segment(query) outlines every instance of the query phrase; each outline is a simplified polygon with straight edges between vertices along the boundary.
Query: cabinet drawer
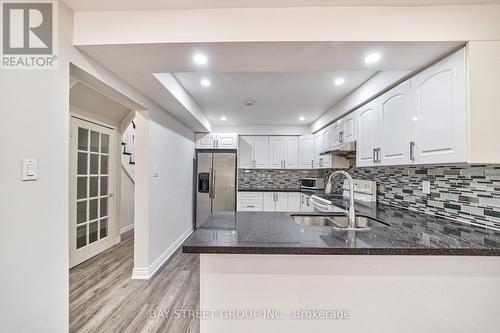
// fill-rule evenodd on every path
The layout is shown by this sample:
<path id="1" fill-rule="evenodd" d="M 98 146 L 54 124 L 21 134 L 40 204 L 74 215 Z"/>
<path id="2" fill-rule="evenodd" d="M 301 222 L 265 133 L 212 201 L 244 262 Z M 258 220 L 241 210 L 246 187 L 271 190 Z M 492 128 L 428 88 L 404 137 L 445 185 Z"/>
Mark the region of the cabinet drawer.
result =
<path id="1" fill-rule="evenodd" d="M 263 196 L 262 192 L 238 192 L 238 195 L 239 199 L 247 199 L 262 200 Z"/>
<path id="2" fill-rule="evenodd" d="M 240 201 L 238 204 L 238 210 L 241 211 L 262 211 L 262 202 L 260 201 Z"/>

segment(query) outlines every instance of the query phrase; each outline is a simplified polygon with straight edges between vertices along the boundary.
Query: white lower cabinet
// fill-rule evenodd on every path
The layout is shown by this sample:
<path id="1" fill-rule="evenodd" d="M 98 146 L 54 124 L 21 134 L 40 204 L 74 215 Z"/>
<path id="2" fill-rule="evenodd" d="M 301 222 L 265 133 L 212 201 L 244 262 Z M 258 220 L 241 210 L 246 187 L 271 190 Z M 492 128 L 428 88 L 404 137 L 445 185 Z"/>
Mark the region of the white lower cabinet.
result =
<path id="1" fill-rule="evenodd" d="M 263 211 L 270 212 L 284 212 L 288 211 L 288 192 L 264 192 L 263 197 Z"/>
<path id="2" fill-rule="evenodd" d="M 311 203 L 311 199 L 310 195 L 301 193 L 300 196 L 300 211 L 303 212 L 313 212 L 313 207 Z"/>
<path id="3" fill-rule="evenodd" d="M 297 192 L 238 192 L 238 200 L 237 211 L 253 211 L 276 212 L 301 212 L 301 193 Z"/>
<path id="4" fill-rule="evenodd" d="M 300 212 L 301 210 L 301 193 L 297 192 L 288 192 L 287 211 L 292 212 Z"/>
<path id="5" fill-rule="evenodd" d="M 238 192 L 237 209 L 239 211 L 263 211 L 263 192 Z"/>

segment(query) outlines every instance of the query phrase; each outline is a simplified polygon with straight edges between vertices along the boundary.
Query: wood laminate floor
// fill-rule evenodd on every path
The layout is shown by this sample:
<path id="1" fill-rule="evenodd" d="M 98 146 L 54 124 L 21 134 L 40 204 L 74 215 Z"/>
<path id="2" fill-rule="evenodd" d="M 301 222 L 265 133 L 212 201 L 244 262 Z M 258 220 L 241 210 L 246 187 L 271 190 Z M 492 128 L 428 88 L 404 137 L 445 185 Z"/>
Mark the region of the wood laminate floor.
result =
<path id="1" fill-rule="evenodd" d="M 77 266 L 70 270 L 70 293 L 69 297 L 70 319 L 70 332 L 165 332 L 172 333 L 199 332 L 199 320 L 186 316 L 182 318 L 174 318 L 172 310 L 195 310 L 199 308 L 199 255 L 185 254 L 178 250 L 151 280 L 130 280 L 133 266 L 133 231 L 123 234 L 121 243 Z M 155 311 L 156 318 L 152 318 L 151 311 Z M 167 317 L 165 310 L 171 310 Z"/>

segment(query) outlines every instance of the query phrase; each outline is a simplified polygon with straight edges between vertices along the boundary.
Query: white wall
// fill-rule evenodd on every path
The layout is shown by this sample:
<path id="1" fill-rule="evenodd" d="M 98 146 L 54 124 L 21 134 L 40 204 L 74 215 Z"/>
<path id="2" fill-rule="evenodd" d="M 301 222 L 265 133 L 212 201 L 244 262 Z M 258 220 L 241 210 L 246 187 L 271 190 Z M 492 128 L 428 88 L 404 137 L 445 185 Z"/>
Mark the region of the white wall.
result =
<path id="1" fill-rule="evenodd" d="M 68 332 L 68 214 L 69 80 L 69 67 L 64 54 L 60 54 L 58 70 L 0 70 L 0 112 L 2 119 L 0 123 L 0 183 L 2 187 L 0 194 L 0 332 Z M 37 159 L 39 168 L 38 181 L 21 182 L 21 161 L 25 158 Z"/>
<path id="2" fill-rule="evenodd" d="M 169 249 L 181 236 L 192 230 L 193 222 L 193 189 L 194 133 L 166 113 L 152 110 L 150 114 L 150 143 L 149 147 L 150 159 L 150 173 L 149 204 L 150 214 L 149 218 L 150 224 L 150 265 Z M 154 167 L 159 167 L 159 177 L 152 177 L 152 171 Z"/>
<path id="3" fill-rule="evenodd" d="M 181 244 L 185 238 L 191 234 L 193 227 L 193 182 L 194 150 L 194 133 L 168 114 L 159 110 L 139 111 L 136 118 L 137 125 L 136 136 L 136 162 L 135 177 L 136 181 L 135 194 L 136 205 L 135 218 L 135 245 L 133 279 L 149 279 L 156 271 Z M 158 177 L 153 177 L 153 171 L 156 167 L 159 173 Z"/>
<path id="4" fill-rule="evenodd" d="M 75 45 L 195 42 L 289 41 L 447 41 L 491 40 L 500 39 L 500 5 L 483 5 L 481 6 L 357 7 L 260 8 L 211 9 L 201 10 L 77 12 L 75 18 Z"/>
<path id="5" fill-rule="evenodd" d="M 291 333 L 314 332 L 332 332 L 355 333 L 363 332 L 412 333 L 430 332 L 435 333 L 477 332 L 486 333 L 497 333 L 500 326 L 498 312 L 500 302 L 500 257 L 420 256 L 374 256 L 236 255 L 206 254 L 200 256 L 200 308 L 207 311 L 237 309 L 280 310 L 283 315 L 293 314 L 293 310 L 307 309 L 326 310 L 349 310 L 351 315 L 348 320 L 292 319 L 275 319 L 235 320 L 219 318 L 201 320 L 200 333 L 223 333 L 284 332 Z"/>

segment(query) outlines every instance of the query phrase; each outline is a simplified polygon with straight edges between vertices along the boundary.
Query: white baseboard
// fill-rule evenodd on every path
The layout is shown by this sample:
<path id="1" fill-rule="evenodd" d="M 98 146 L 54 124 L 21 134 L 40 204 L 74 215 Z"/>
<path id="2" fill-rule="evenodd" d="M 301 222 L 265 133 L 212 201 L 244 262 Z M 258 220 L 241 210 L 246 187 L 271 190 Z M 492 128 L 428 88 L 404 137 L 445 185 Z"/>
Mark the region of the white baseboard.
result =
<path id="1" fill-rule="evenodd" d="M 156 259 L 154 263 L 147 268 L 133 268 L 132 276 L 131 279 L 141 279 L 146 280 L 151 278 L 158 270 L 182 244 L 191 234 L 194 229 L 190 228 L 187 230 L 157 259 Z"/>
<path id="2" fill-rule="evenodd" d="M 124 233 L 129 231 L 133 229 L 134 229 L 134 224 L 131 224 L 127 226 L 120 229 L 120 235 L 124 234 Z"/>
<path id="3" fill-rule="evenodd" d="M 115 244 L 116 245 L 120 243 L 121 241 L 121 236 L 117 236 L 115 239 L 114 245 Z"/>

